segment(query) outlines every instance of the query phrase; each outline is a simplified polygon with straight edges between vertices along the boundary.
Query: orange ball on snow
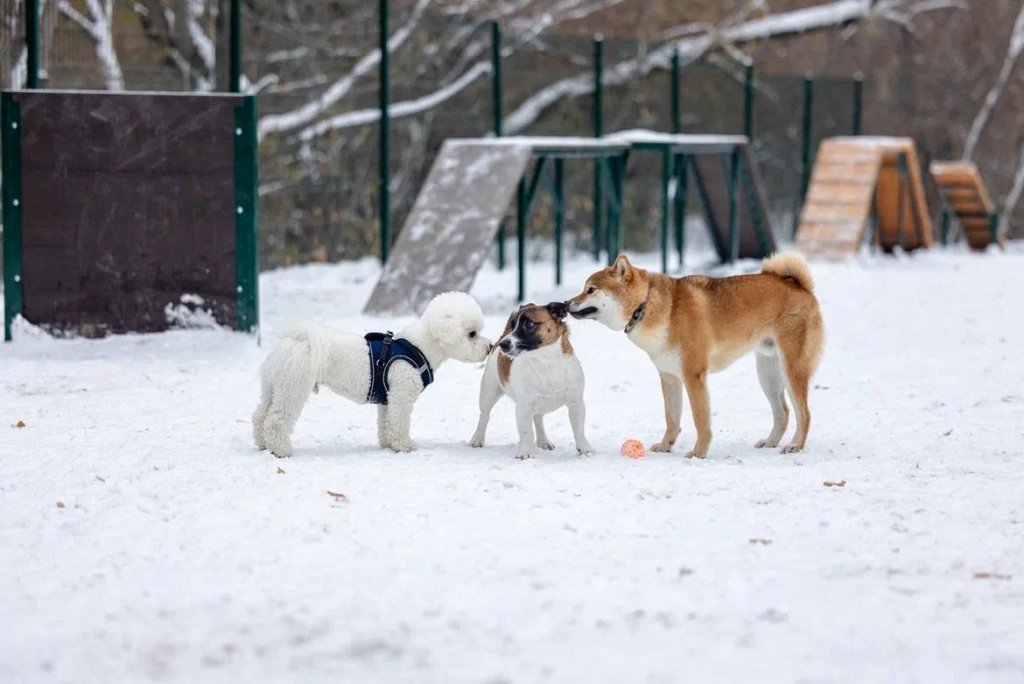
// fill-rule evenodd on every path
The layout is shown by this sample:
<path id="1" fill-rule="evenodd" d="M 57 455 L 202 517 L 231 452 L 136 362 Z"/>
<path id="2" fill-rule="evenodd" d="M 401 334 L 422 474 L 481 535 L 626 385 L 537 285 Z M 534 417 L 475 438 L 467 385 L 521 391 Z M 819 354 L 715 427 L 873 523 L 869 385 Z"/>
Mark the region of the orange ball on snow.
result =
<path id="1" fill-rule="evenodd" d="M 642 442 L 636 439 L 627 439 L 622 444 L 620 448 L 622 455 L 630 458 L 637 459 L 644 457 L 646 454 L 646 450 Z"/>

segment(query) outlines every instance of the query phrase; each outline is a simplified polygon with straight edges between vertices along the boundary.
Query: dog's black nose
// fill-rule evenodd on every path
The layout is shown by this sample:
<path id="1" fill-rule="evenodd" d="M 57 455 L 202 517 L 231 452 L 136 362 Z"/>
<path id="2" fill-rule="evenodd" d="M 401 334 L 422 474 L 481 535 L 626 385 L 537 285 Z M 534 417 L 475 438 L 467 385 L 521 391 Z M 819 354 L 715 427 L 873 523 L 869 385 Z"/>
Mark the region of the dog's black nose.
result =
<path id="1" fill-rule="evenodd" d="M 499 346 L 502 351 L 507 352 L 511 350 L 511 344 L 510 340 L 506 339 L 502 340 Z"/>

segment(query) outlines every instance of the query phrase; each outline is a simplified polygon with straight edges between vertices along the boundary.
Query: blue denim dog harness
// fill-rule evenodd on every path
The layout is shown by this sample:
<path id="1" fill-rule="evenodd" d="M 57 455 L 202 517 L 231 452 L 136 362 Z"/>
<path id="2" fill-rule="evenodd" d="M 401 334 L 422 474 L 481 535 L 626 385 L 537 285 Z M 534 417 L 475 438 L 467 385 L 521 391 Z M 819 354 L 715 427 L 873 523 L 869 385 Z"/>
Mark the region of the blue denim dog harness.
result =
<path id="1" fill-rule="evenodd" d="M 409 341 L 401 338 L 395 339 L 391 331 L 384 333 L 369 333 L 365 335 L 368 347 L 371 377 L 370 387 L 366 402 L 376 404 L 388 404 L 388 387 L 387 376 L 390 366 L 395 362 L 401 360 L 411 364 L 420 375 L 424 388 L 433 382 L 433 371 L 424 354 Z"/>

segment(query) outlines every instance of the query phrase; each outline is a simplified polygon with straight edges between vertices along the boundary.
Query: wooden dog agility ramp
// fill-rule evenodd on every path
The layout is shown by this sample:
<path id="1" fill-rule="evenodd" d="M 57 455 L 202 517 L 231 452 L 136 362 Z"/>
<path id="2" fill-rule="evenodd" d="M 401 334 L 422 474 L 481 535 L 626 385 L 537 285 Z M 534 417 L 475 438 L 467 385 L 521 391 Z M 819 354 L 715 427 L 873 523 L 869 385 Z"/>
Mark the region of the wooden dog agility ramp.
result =
<path id="1" fill-rule="evenodd" d="M 927 207 L 914 142 L 909 138 L 881 137 L 838 137 L 827 139 L 820 145 L 796 236 L 796 248 L 811 257 L 840 258 L 853 255 L 861 245 L 873 214 L 875 220 L 873 242 L 888 252 L 898 246 L 907 251 L 930 246 L 933 242 L 932 227 Z"/>
<path id="2" fill-rule="evenodd" d="M 934 180 L 939 187 L 947 208 L 955 215 L 960 224 L 962 233 L 971 249 L 983 251 L 990 243 L 1001 243 L 1002 238 L 998 229 L 998 217 L 994 214 L 995 207 L 974 163 L 965 161 L 948 161 L 946 162 L 933 162 L 930 166 L 930 172 Z"/>

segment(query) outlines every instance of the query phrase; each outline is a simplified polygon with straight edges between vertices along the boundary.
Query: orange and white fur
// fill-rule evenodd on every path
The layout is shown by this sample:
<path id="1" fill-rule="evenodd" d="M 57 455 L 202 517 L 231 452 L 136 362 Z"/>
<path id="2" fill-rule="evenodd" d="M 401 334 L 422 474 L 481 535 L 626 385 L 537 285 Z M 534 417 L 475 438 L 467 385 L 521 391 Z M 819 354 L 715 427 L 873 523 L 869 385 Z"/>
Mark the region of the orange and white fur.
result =
<path id="1" fill-rule="evenodd" d="M 480 389 L 480 416 L 476 430 L 470 441 L 470 446 L 482 448 L 491 411 L 501 396 L 508 395 L 516 402 L 516 417 L 519 439 L 516 457 L 522 459 L 534 457 L 537 448 L 552 451 L 555 447 L 546 434 L 543 419 L 544 415 L 567 406 L 577 452 L 588 456 L 594 451 L 585 435 L 584 373 L 569 341 L 569 332 L 565 320 L 568 312 L 566 303 L 556 302 L 545 306 L 526 304 L 512 314 L 500 340 L 487 359 Z"/>
<path id="2" fill-rule="evenodd" d="M 776 447 L 786 431 L 789 415 L 784 394 L 788 392 L 796 410 L 796 434 L 782 452 L 795 452 L 804 448 L 810 425 L 808 398 L 810 379 L 820 360 L 824 341 L 824 329 L 810 269 L 801 255 L 789 251 L 766 259 L 759 274 L 717 278 L 697 276 L 674 278 L 635 267 L 621 254 L 612 266 L 590 275 L 581 293 L 568 303 L 573 317 L 595 319 L 613 330 L 625 333 L 632 342 L 646 352 L 660 374 L 664 402 L 666 429 L 662 440 L 652 446 L 652 451 L 670 451 L 680 432 L 683 387 L 689 398 L 697 439 L 687 456 L 704 458 L 711 443 L 710 402 L 707 384 L 708 373 L 719 372 L 750 351 L 755 351 L 758 379 L 772 409 L 773 423 L 769 436 L 755 443 L 757 447 Z"/>

